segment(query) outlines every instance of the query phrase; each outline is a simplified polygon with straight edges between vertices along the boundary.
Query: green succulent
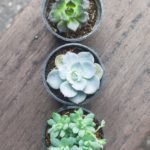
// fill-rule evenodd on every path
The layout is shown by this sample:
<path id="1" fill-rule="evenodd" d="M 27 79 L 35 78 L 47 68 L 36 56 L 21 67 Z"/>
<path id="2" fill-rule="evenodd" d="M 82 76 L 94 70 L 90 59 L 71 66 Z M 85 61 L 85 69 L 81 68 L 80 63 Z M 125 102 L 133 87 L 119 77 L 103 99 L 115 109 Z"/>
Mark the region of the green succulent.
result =
<path id="1" fill-rule="evenodd" d="M 89 4 L 89 0 L 56 0 L 56 1 L 52 6 L 51 10 L 48 17 L 49 20 L 57 25 L 58 30 L 61 32 L 67 32 L 68 30 L 68 29 L 73 31 L 75 32 L 82 24 L 87 22 L 89 18 L 89 12 L 88 14 Z"/>
<path id="2" fill-rule="evenodd" d="M 58 90 L 60 89 L 60 92 L 71 101 L 77 104 L 78 104 L 84 101 L 88 95 L 94 94 L 99 88 L 100 86 L 100 81 L 103 75 L 103 71 L 102 67 L 98 64 L 93 61 L 95 61 L 93 55 L 89 52 L 81 52 L 77 54 L 72 52 L 67 52 L 66 54 L 62 55 L 58 55 L 55 59 L 55 64 L 56 68 L 55 68 L 48 74 L 47 78 L 47 82 L 51 88 Z"/>
<path id="3" fill-rule="evenodd" d="M 98 150 L 103 149 L 104 145 L 106 144 L 106 140 L 101 138 L 98 138 L 96 135 L 97 131 L 98 131 L 105 126 L 105 122 L 106 121 L 102 120 L 100 125 L 97 129 L 96 126 L 96 125 L 94 121 L 95 115 L 91 113 L 87 115 L 86 116 L 81 108 L 77 110 L 76 110 L 68 115 L 61 115 L 55 112 L 52 114 L 52 118 L 47 121 L 47 122 L 50 127 L 48 130 L 48 134 L 50 135 L 50 140 L 51 146 L 47 148 L 49 149 L 47 150 Z"/>

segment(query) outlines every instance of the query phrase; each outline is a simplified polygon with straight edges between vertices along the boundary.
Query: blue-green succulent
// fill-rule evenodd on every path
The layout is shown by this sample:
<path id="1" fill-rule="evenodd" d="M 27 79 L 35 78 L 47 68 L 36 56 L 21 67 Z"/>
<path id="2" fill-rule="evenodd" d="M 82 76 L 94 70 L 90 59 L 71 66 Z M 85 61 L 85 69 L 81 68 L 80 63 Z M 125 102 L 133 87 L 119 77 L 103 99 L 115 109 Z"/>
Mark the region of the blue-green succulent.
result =
<path id="1" fill-rule="evenodd" d="M 85 115 L 82 109 L 81 108 L 67 115 L 66 114 L 62 115 L 59 115 L 61 114 L 55 112 L 52 114 L 52 118 L 47 121 L 48 125 L 49 125 L 48 132 L 50 139 L 50 145 L 48 148 L 48 150 L 101 150 L 103 149 L 105 144 L 106 144 L 106 139 L 104 139 L 101 137 L 99 136 L 98 138 L 97 134 L 101 128 L 105 127 L 105 122 L 103 119 L 98 127 L 94 121 L 95 115 L 92 113 Z"/>
<path id="2" fill-rule="evenodd" d="M 49 73 L 47 77 L 47 82 L 51 88 L 58 90 L 60 89 L 60 92 L 71 101 L 77 104 L 78 104 L 84 101 L 88 95 L 94 94 L 99 88 L 100 86 L 100 81 L 103 75 L 103 70 L 99 63 L 95 63 L 95 61 L 93 55 L 89 52 L 79 52 L 78 54 L 71 52 L 67 52 L 66 54 L 62 55 L 58 55 L 55 59 L 55 65 L 56 67 L 51 71 Z"/>
<path id="3" fill-rule="evenodd" d="M 48 19 L 52 22 L 57 25 L 58 30 L 61 32 L 67 32 L 68 30 L 77 31 L 77 29 L 81 27 L 82 24 L 86 23 L 89 19 L 89 15 L 88 10 L 90 5 L 89 0 L 56 0 L 56 1 L 52 6 L 51 10 L 49 14 Z"/>

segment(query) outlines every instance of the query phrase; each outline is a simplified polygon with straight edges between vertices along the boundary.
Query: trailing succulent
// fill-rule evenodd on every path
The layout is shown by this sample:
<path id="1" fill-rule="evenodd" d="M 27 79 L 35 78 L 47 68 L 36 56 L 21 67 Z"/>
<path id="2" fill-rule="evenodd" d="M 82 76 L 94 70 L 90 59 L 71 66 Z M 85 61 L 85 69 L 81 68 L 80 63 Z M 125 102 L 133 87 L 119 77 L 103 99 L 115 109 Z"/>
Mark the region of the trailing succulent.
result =
<path id="1" fill-rule="evenodd" d="M 75 32 L 82 24 L 87 22 L 89 18 L 89 15 L 88 10 L 90 5 L 89 0 L 56 0 L 56 1 L 52 6 L 51 10 L 49 14 L 48 19 L 52 22 L 57 25 L 58 30 L 61 32 L 67 32 L 68 30 L 68 29 L 73 31 Z"/>
<path id="2" fill-rule="evenodd" d="M 100 85 L 100 81 L 103 75 L 103 71 L 102 67 L 98 64 L 94 62 L 94 58 L 92 54 L 89 52 L 81 52 L 77 54 L 72 52 L 67 52 L 66 54 L 62 55 L 58 55 L 55 59 L 55 64 L 56 68 L 55 68 L 48 74 L 47 78 L 47 82 L 51 88 L 56 89 L 60 89 L 60 92 L 71 101 L 77 104 L 81 103 L 82 102 L 86 99 L 87 95 L 93 94 L 99 89 Z"/>
<path id="3" fill-rule="evenodd" d="M 51 144 L 49 148 L 48 146 L 48 150 L 98 150 L 103 149 L 104 145 L 106 144 L 106 140 L 101 138 L 102 137 L 97 137 L 96 133 L 100 131 L 99 130 L 105 126 L 105 122 L 106 121 L 102 120 L 100 125 L 97 129 L 96 127 L 96 123 L 94 121 L 94 114 L 90 113 L 91 114 L 84 115 L 84 113 L 82 109 L 81 108 L 73 112 L 68 115 L 67 114 L 61 115 L 57 113 L 53 113 L 52 115 L 52 119 L 48 120 L 47 122 L 50 127 L 48 130 L 48 134 L 50 135 L 50 142 Z"/>

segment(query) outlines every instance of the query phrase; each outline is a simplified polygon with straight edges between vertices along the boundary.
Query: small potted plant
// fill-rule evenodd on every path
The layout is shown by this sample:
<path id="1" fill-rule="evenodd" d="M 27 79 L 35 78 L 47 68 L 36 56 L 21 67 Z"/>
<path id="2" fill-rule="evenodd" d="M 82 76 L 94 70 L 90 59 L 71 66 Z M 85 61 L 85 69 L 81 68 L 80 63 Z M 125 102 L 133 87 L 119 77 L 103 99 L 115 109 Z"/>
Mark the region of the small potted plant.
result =
<path id="1" fill-rule="evenodd" d="M 75 42 L 76 41 L 80 41 L 86 38 L 95 32 L 96 32 L 100 25 L 103 12 L 102 9 L 102 4 L 101 0 L 43 0 L 43 4 L 42 11 L 43 19 L 46 25 L 50 32 L 51 32 L 56 36 L 61 39 L 67 41 Z"/>
<path id="2" fill-rule="evenodd" d="M 70 105 L 77 105 L 84 104 L 94 97 L 93 96 L 98 92 L 98 91 L 102 82 L 104 70 L 101 66 L 102 65 L 96 53 L 90 48 L 81 44 L 74 43 L 68 44 L 59 47 L 49 55 L 45 63 L 44 68 L 44 74 L 43 78 L 44 84 L 48 92 L 58 101 L 65 104 Z"/>
<path id="3" fill-rule="evenodd" d="M 53 112 L 51 117 L 47 122 L 44 134 L 44 143 L 45 145 L 47 150 L 101 150 L 103 149 L 105 144 L 106 144 L 106 139 L 104 139 L 103 135 L 103 131 L 102 129 L 105 125 L 105 121 L 103 120 L 100 122 L 96 119 L 94 114 L 87 110 L 82 108 L 74 107 L 67 107 L 66 109 L 62 109 L 57 112 Z"/>

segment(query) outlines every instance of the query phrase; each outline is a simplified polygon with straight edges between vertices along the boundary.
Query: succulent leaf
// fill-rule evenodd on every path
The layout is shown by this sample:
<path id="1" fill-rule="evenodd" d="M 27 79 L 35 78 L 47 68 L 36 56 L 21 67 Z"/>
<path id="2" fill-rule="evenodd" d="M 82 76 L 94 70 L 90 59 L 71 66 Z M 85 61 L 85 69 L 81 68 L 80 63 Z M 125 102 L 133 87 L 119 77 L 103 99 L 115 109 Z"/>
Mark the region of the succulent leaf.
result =
<path id="1" fill-rule="evenodd" d="M 51 144 L 56 147 L 59 147 L 60 143 L 60 141 L 56 138 L 51 138 Z"/>
<path id="2" fill-rule="evenodd" d="M 88 9 L 90 6 L 90 2 L 87 0 L 83 0 L 83 4 L 82 5 L 83 9 Z"/>
<path id="3" fill-rule="evenodd" d="M 80 74 L 81 74 L 82 70 L 82 67 L 80 62 L 76 62 L 71 65 L 70 66 L 70 70 L 74 72 L 76 72 Z"/>
<path id="4" fill-rule="evenodd" d="M 51 126 L 57 123 L 52 119 L 50 119 L 47 121 L 48 125 L 52 125 Z"/>
<path id="5" fill-rule="evenodd" d="M 100 84 L 100 81 L 98 77 L 96 76 L 95 76 L 91 79 L 87 80 L 87 85 L 85 89 L 84 90 L 85 93 L 88 94 L 92 94 L 96 92 L 99 88 Z"/>
<path id="6" fill-rule="evenodd" d="M 57 23 L 60 19 L 60 18 L 59 14 L 54 11 L 51 11 L 48 17 L 48 20 L 49 18 L 52 22 Z"/>
<path id="7" fill-rule="evenodd" d="M 94 63 L 94 59 L 93 55 L 89 52 L 80 52 L 78 55 L 81 62 L 82 62 L 86 61 L 85 62 L 89 61 L 93 63 Z"/>
<path id="8" fill-rule="evenodd" d="M 71 101 L 77 104 L 81 103 L 82 102 L 86 99 L 86 94 L 82 92 L 78 92 L 78 94 L 74 97 L 70 98 Z"/>
<path id="9" fill-rule="evenodd" d="M 83 71 L 83 77 L 87 78 L 88 79 L 92 78 L 95 74 L 96 70 L 94 64 L 90 62 L 86 61 L 88 62 L 84 62 L 82 63 Z"/>
<path id="10" fill-rule="evenodd" d="M 104 72 L 102 68 L 99 64 L 95 63 L 96 73 L 96 74 L 99 78 L 100 80 L 102 77 Z"/>
<path id="11" fill-rule="evenodd" d="M 60 78 L 63 80 L 65 80 L 67 75 L 67 71 L 68 71 L 67 65 L 64 65 L 58 68 Z"/>
<path id="12" fill-rule="evenodd" d="M 55 122 L 60 122 L 58 121 L 62 118 L 61 117 L 58 113 L 54 113 L 53 112 L 52 117 Z"/>
<path id="13" fill-rule="evenodd" d="M 83 91 L 85 88 L 87 84 L 87 83 L 86 79 L 83 78 L 79 81 L 81 82 L 74 82 L 72 85 L 73 88 L 78 91 Z"/>
<path id="14" fill-rule="evenodd" d="M 63 59 L 64 55 L 58 55 L 55 59 L 55 64 L 57 68 L 60 68 L 63 64 Z"/>
<path id="15" fill-rule="evenodd" d="M 60 90 L 62 94 L 66 97 L 70 98 L 76 96 L 77 95 L 77 91 L 75 91 L 69 83 L 70 82 L 67 81 L 63 82 L 60 86 Z"/>
<path id="16" fill-rule="evenodd" d="M 59 89 L 60 86 L 62 82 L 61 78 L 60 78 L 58 70 L 54 69 L 48 74 L 47 81 L 47 83 L 54 89 Z"/>
<path id="17" fill-rule="evenodd" d="M 51 10 L 48 17 L 49 20 L 57 25 L 58 30 L 61 32 L 67 32 L 68 30 L 77 31 L 77 30 L 82 24 L 87 22 L 89 19 L 89 15 L 88 10 L 90 6 L 89 0 L 57 0 L 52 6 Z"/>
<path id="18" fill-rule="evenodd" d="M 66 23 L 64 21 L 60 21 L 57 25 L 58 30 L 61 32 L 66 32 L 67 30 Z"/>
<path id="19" fill-rule="evenodd" d="M 71 65 L 69 71 L 67 73 L 67 79 L 69 82 L 69 83 L 73 84 L 75 82 L 79 82 L 81 80 L 82 76 L 81 77 L 82 68 L 81 64 L 79 62 L 77 63 L 73 63 L 75 64 Z"/>
<path id="20" fill-rule="evenodd" d="M 75 19 L 73 19 L 69 21 L 67 25 L 67 27 L 71 30 L 75 32 L 79 27 L 80 23 Z"/>
<path id="21" fill-rule="evenodd" d="M 67 52 L 65 55 L 63 60 L 64 64 L 71 65 L 76 62 L 78 62 L 78 55 L 75 53 L 71 52 Z"/>
<path id="22" fill-rule="evenodd" d="M 89 14 L 86 12 L 84 12 L 80 17 L 79 15 L 78 21 L 82 23 L 86 23 L 87 21 L 88 19 L 89 21 Z"/>

